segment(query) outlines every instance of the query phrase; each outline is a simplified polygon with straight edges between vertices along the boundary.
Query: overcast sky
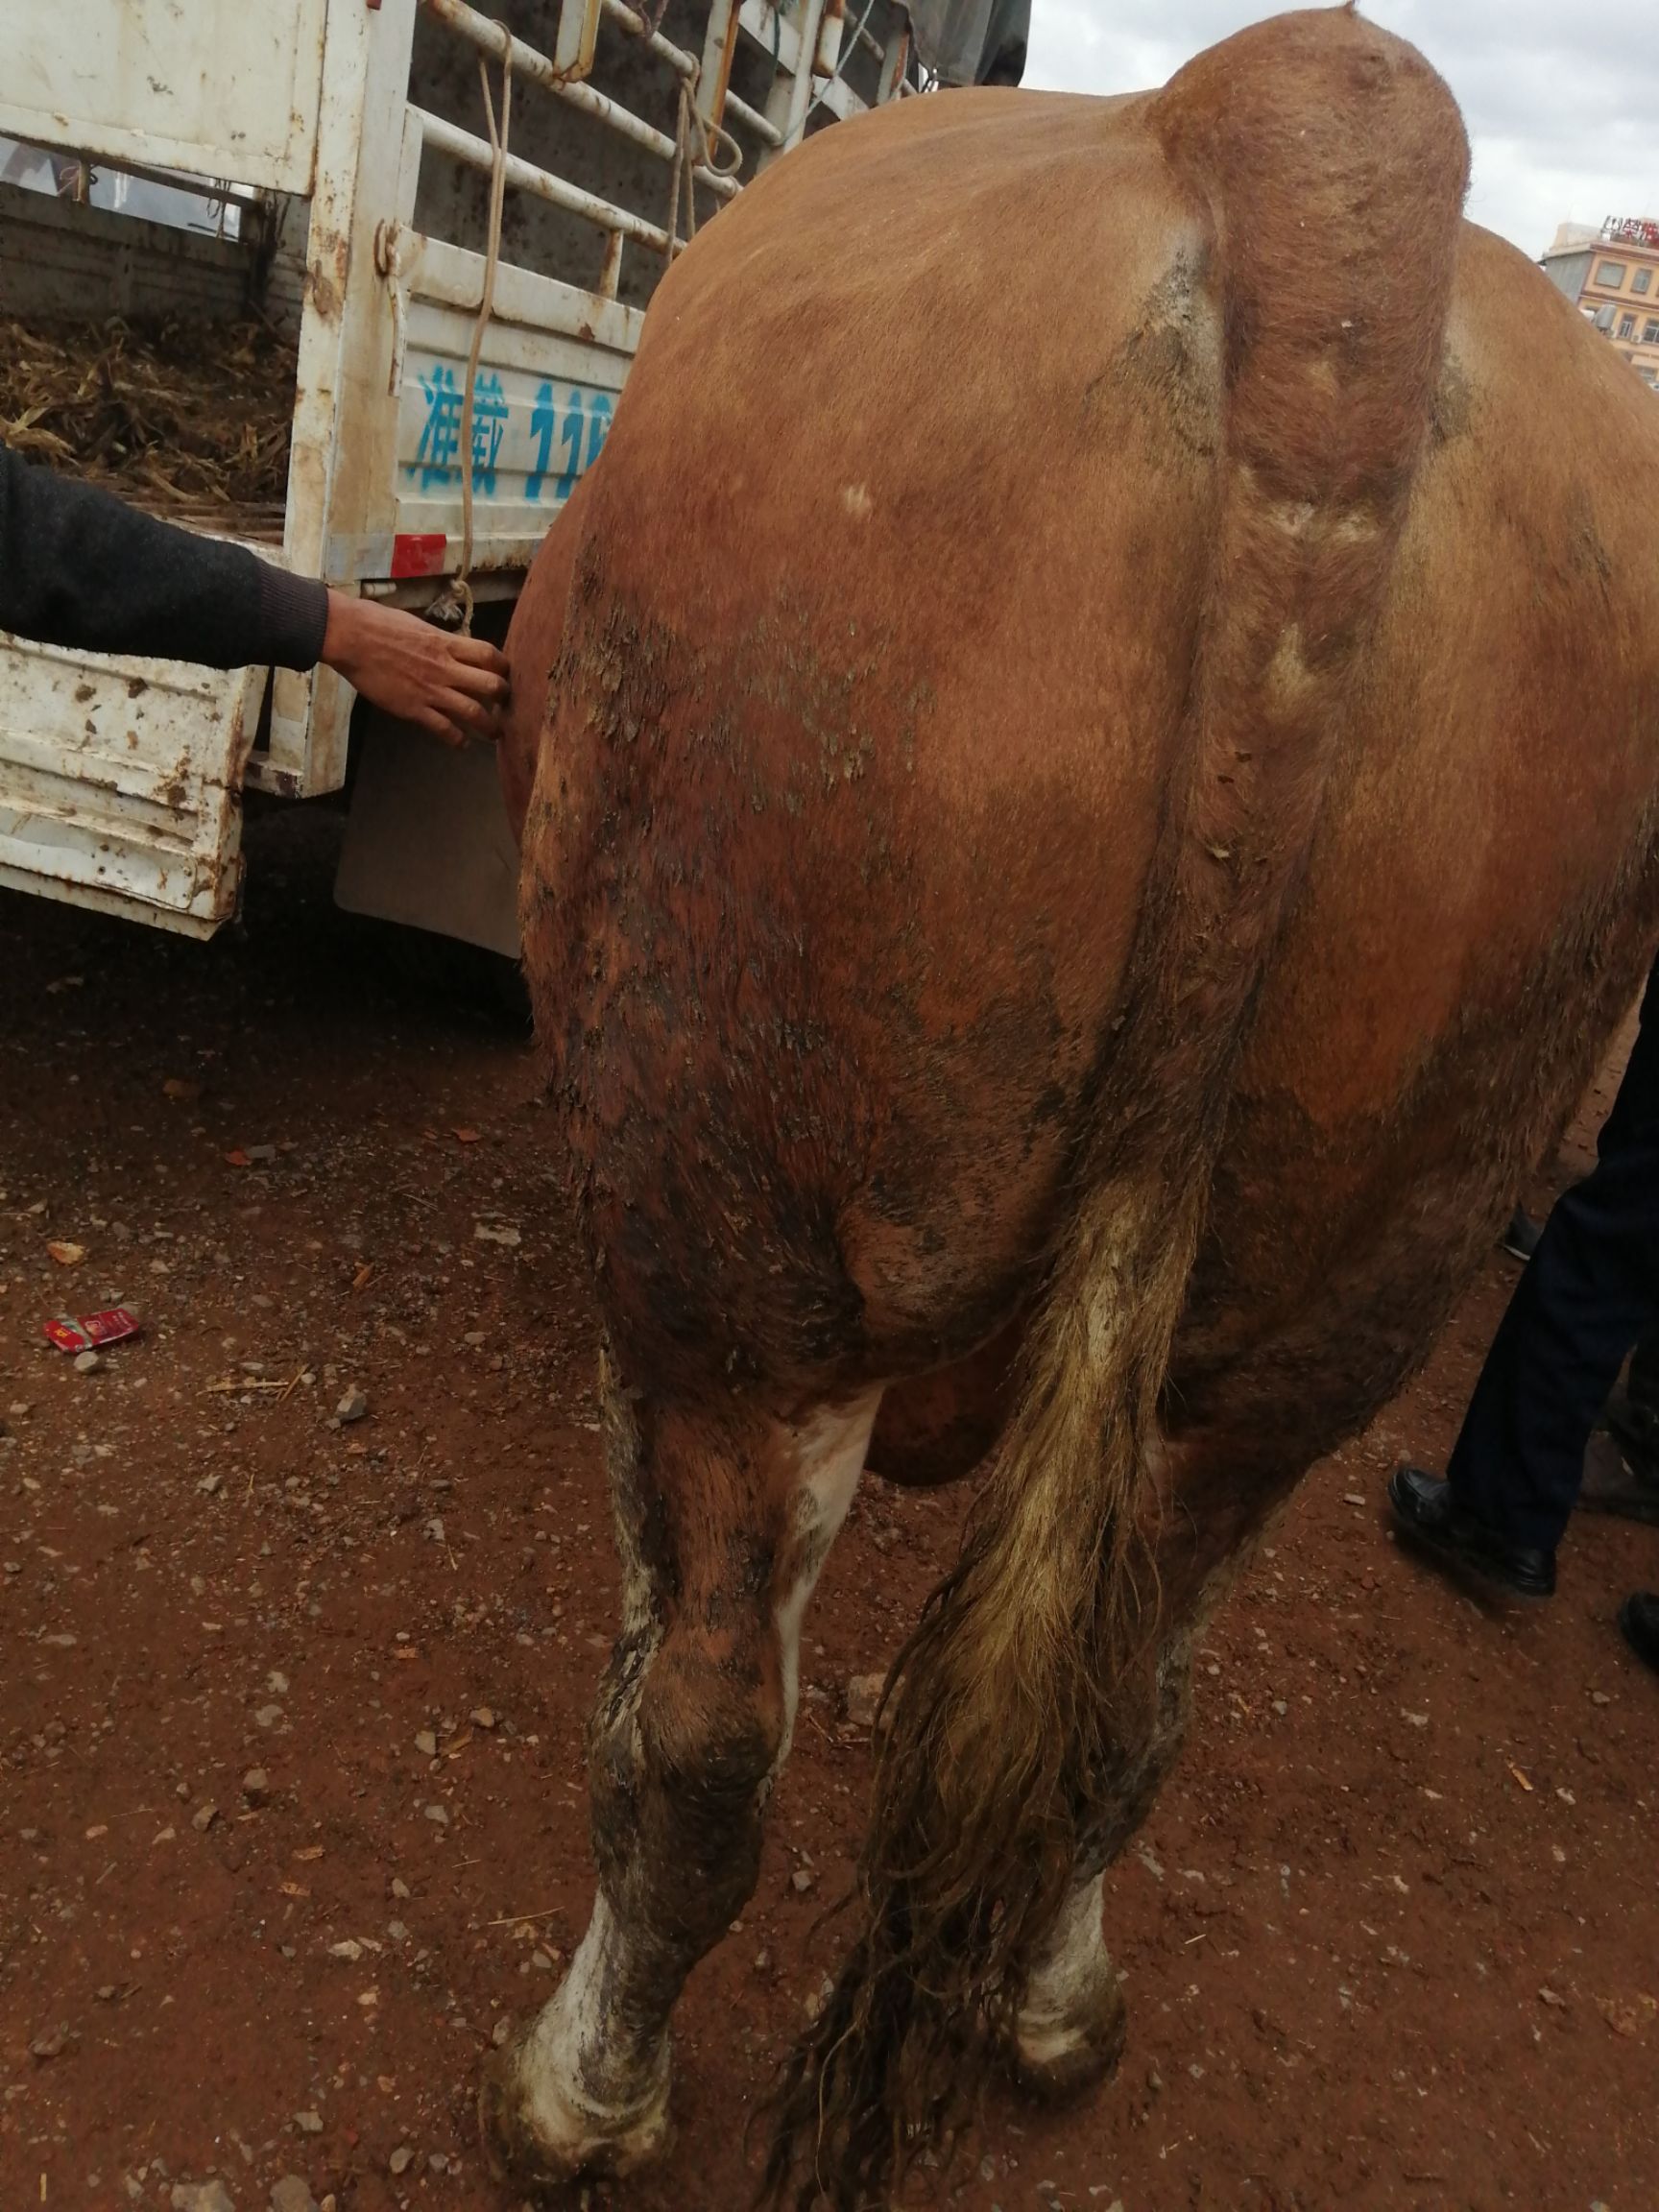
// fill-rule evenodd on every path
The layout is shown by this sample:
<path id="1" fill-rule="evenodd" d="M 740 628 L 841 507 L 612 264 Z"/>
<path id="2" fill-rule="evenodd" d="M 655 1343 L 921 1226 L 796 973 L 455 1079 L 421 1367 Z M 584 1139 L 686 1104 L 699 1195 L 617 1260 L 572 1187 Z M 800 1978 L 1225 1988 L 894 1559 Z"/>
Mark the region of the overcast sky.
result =
<path id="1" fill-rule="evenodd" d="M 1419 45 L 1447 79 L 1462 106 L 1474 148 L 1474 179 L 1468 213 L 1536 258 L 1563 220 L 1599 225 L 1607 214 L 1659 216 L 1659 10 L 1652 0 L 1367 0 L 1366 14 Z M 1026 85 L 1103 92 L 1142 89 L 1164 83 L 1190 55 L 1247 23 L 1281 11 L 1254 0 L 1034 0 Z"/>

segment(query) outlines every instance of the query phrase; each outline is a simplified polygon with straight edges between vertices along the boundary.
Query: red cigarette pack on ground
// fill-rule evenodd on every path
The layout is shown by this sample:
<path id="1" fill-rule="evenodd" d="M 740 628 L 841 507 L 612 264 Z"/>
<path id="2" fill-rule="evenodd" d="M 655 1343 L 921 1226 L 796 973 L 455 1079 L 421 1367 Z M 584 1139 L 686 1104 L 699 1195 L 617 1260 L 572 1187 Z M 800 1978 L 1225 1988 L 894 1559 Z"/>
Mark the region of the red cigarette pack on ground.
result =
<path id="1" fill-rule="evenodd" d="M 44 1325 L 43 1333 L 49 1341 L 65 1353 L 76 1354 L 131 1338 L 140 1333 L 141 1323 L 131 1310 L 122 1307 L 77 1318 L 65 1315 L 55 1317 Z"/>

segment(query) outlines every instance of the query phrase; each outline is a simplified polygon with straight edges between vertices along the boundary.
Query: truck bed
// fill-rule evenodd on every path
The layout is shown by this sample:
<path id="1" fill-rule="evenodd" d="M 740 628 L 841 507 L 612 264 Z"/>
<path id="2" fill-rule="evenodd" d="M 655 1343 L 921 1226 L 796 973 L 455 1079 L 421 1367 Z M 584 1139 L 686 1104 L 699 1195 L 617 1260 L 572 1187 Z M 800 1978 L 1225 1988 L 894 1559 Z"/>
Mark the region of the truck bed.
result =
<path id="1" fill-rule="evenodd" d="M 297 348 L 255 318 L 229 323 L 173 318 L 157 323 L 36 323 L 12 317 L 0 319 L 0 436 L 14 451 L 111 490 L 155 513 L 223 535 L 267 542 L 281 541 L 295 396 Z"/>

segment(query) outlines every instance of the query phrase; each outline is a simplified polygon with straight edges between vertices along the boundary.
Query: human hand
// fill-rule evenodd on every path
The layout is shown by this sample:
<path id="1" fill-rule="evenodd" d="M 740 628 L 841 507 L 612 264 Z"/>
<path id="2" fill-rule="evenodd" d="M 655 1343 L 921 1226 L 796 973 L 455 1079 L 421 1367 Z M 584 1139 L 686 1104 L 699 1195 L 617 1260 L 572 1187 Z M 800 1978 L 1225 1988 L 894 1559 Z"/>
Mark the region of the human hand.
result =
<path id="1" fill-rule="evenodd" d="M 331 589 L 322 659 L 365 698 L 393 716 L 415 723 L 451 746 L 462 746 L 473 737 L 493 742 L 498 735 L 509 694 L 509 664 L 502 653 L 486 641 L 445 631 L 403 610 Z"/>

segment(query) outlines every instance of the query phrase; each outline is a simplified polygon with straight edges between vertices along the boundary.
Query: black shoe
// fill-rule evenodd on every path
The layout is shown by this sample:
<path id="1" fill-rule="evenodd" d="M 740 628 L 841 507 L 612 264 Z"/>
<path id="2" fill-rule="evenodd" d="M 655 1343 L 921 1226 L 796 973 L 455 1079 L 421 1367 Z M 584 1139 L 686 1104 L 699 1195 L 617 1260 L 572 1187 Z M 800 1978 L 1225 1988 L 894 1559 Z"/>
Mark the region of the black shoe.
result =
<path id="1" fill-rule="evenodd" d="M 1624 1389 L 1616 1389 L 1609 1397 L 1605 1410 L 1605 1425 L 1630 1461 L 1659 1483 L 1659 1413 L 1644 1400 L 1632 1398 Z"/>
<path id="2" fill-rule="evenodd" d="M 1523 1262 L 1530 1259 L 1543 1234 L 1543 1225 L 1518 1204 L 1500 1241 L 1502 1249 Z"/>
<path id="3" fill-rule="evenodd" d="M 1651 1449 L 1633 1446 L 1612 1405 L 1608 1406 L 1608 1434 L 1593 1434 L 1586 1451 L 1577 1503 L 1580 1509 L 1611 1514 L 1651 1525 L 1659 1525 L 1659 1463 L 1651 1455 Z"/>
<path id="4" fill-rule="evenodd" d="M 1411 1466 L 1402 1464 L 1389 1480 L 1388 1495 L 1402 1530 L 1437 1559 L 1527 1598 L 1548 1598 L 1555 1592 L 1555 1562 L 1552 1551 L 1514 1545 L 1488 1528 L 1455 1502 L 1449 1482 Z"/>
<path id="5" fill-rule="evenodd" d="M 1618 1616 L 1619 1625 L 1631 1648 L 1650 1669 L 1659 1671 L 1659 1596 L 1649 1593 L 1636 1593 L 1626 1599 Z"/>

